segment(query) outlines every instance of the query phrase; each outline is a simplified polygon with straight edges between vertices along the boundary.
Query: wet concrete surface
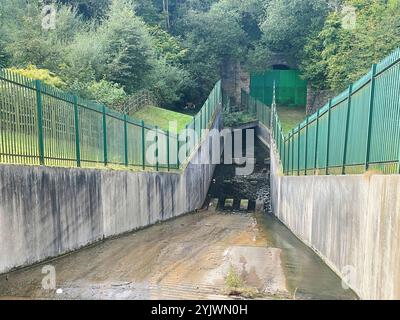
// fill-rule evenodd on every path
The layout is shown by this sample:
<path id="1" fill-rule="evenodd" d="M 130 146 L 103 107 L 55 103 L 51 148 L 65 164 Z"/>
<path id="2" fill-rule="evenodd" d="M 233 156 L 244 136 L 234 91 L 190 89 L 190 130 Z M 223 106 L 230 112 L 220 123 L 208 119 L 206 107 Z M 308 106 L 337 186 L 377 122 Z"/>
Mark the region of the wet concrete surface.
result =
<path id="1" fill-rule="evenodd" d="M 4 299 L 26 298 L 31 299 L 223 299 L 235 298 L 228 295 L 226 278 L 232 268 L 237 271 L 245 287 L 254 289 L 258 293 L 255 297 L 263 299 L 356 299 L 354 293 L 341 287 L 341 281 L 313 252 L 292 235 L 290 231 L 272 216 L 267 214 L 249 214 L 239 215 L 205 211 L 200 213 L 187 215 L 116 239 L 112 239 L 46 263 L 0 276 L 0 297 Z M 56 288 L 63 291 L 47 290 L 42 289 L 42 281 L 45 276 L 42 272 L 43 265 L 53 265 L 56 272 Z"/>

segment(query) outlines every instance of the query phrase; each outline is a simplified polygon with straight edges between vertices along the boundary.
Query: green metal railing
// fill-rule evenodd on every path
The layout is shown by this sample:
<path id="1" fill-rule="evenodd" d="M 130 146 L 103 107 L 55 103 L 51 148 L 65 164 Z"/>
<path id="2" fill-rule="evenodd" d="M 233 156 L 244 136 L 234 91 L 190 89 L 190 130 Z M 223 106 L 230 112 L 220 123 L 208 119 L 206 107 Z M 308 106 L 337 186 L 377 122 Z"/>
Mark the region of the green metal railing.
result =
<path id="1" fill-rule="evenodd" d="M 248 113 L 253 116 L 269 128 L 271 123 L 271 107 L 268 106 L 264 104 L 247 93 L 246 91 L 242 90 L 241 93 L 241 104 L 242 110 Z"/>
<path id="2" fill-rule="evenodd" d="M 370 72 L 328 103 L 316 113 L 308 117 L 286 136 L 282 133 L 282 128 L 275 103 L 273 103 L 271 114 L 271 128 L 276 147 L 279 153 L 284 175 L 346 174 L 357 174 L 371 170 L 387 174 L 400 174 L 400 48 L 379 63 L 372 66 Z"/>
<path id="3" fill-rule="evenodd" d="M 175 134 L 149 125 L 91 101 L 85 100 L 34 80 L 29 79 L 5 69 L 0 69 L 0 163 L 12 164 L 81 167 L 123 167 L 140 168 L 144 170 L 163 170 L 180 169 L 183 164 L 178 157 L 179 148 L 184 142 L 186 133 Z M 221 83 L 218 81 L 200 112 L 193 119 L 188 128 L 195 128 L 201 140 L 203 131 L 211 125 L 217 110 L 222 104 Z M 197 143 L 188 143 L 187 151 L 187 159 L 197 147 Z M 151 145 L 156 150 L 146 156 Z"/>

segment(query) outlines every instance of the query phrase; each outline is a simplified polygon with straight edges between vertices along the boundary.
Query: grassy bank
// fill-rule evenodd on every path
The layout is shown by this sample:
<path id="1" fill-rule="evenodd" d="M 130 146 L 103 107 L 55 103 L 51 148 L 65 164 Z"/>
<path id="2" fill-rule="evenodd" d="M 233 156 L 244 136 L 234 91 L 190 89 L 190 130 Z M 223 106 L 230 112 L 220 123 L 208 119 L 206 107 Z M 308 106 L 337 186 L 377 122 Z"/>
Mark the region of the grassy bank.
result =
<path id="1" fill-rule="evenodd" d="M 176 121 L 178 126 L 178 132 L 184 129 L 186 125 L 192 121 L 192 117 L 188 115 L 168 110 L 156 107 L 146 107 L 134 113 L 132 116 L 137 119 L 144 120 L 148 124 L 155 126 L 157 126 L 162 129 L 167 130 L 169 129 L 169 125 L 171 121 Z"/>
<path id="2" fill-rule="evenodd" d="M 284 133 L 287 134 L 292 129 L 305 119 L 306 115 L 306 111 L 305 108 L 282 107 L 278 107 L 277 109 Z"/>

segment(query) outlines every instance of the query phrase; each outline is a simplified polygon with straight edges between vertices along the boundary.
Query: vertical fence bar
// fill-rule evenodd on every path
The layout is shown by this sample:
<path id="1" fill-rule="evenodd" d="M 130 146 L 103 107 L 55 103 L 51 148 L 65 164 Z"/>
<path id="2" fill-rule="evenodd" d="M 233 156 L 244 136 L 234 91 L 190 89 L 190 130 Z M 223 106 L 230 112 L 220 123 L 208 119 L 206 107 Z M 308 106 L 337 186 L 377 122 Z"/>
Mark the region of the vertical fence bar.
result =
<path id="1" fill-rule="evenodd" d="M 156 148 L 155 152 L 156 162 L 156 171 L 159 171 L 159 145 L 158 132 L 158 128 L 156 125 L 155 129 L 156 137 L 155 136 L 156 142 Z"/>
<path id="2" fill-rule="evenodd" d="M 369 106 L 368 117 L 368 125 L 367 144 L 365 162 L 365 170 L 368 171 L 369 167 L 370 156 L 371 142 L 371 135 L 372 119 L 374 103 L 375 91 L 376 74 L 377 66 L 376 64 L 373 64 L 371 70 L 371 77 Z"/>
<path id="3" fill-rule="evenodd" d="M 167 169 L 169 173 L 170 170 L 170 133 L 171 132 L 167 131 L 167 159 Z"/>
<path id="4" fill-rule="evenodd" d="M 319 130 L 319 126 L 320 108 L 317 112 L 316 127 L 315 143 L 314 154 L 314 174 L 316 174 L 318 163 L 317 164 L 318 156 L 318 150 Z"/>
<path id="5" fill-rule="evenodd" d="M 291 160 L 292 164 L 292 176 L 294 176 L 294 129 L 292 129 L 291 136 L 291 140 L 292 148 L 291 146 L 292 156 L 291 154 L 292 158 L 292 162 Z"/>
<path id="6" fill-rule="evenodd" d="M 282 133 L 283 145 L 283 155 L 282 159 L 283 167 L 283 172 L 285 175 L 286 171 L 286 147 L 285 138 L 283 134 Z"/>
<path id="7" fill-rule="evenodd" d="M 197 135 L 196 126 L 196 118 L 194 115 L 193 120 L 193 125 L 194 129 L 193 129 L 195 134 Z"/>
<path id="8" fill-rule="evenodd" d="M 342 169 L 342 174 L 344 175 L 346 172 L 347 151 L 348 140 L 349 128 L 350 113 L 351 107 L 351 103 L 353 86 L 351 85 L 350 85 L 348 90 L 349 90 L 347 105 L 346 121 L 345 134 L 344 148 L 343 152 Z"/>
<path id="9" fill-rule="evenodd" d="M 175 149 L 177 149 L 176 154 L 177 152 L 177 168 L 179 171 L 180 167 L 180 163 L 179 154 L 180 149 L 179 147 L 180 143 L 179 142 L 179 138 L 180 134 L 178 133 L 176 137 L 177 148 Z"/>
<path id="10" fill-rule="evenodd" d="M 107 125 L 106 112 L 106 108 L 107 107 L 103 106 L 103 113 L 102 111 L 103 119 L 103 141 L 104 161 L 104 165 L 107 166 L 108 162 L 108 158 L 107 141 Z"/>
<path id="11" fill-rule="evenodd" d="M 307 116 L 306 120 L 306 124 L 305 131 L 306 129 L 305 136 L 305 168 L 304 172 L 305 176 L 307 176 L 308 158 L 308 151 L 309 127 L 309 116 Z"/>
<path id="12" fill-rule="evenodd" d="M 44 152 L 44 145 L 43 124 L 43 112 L 41 88 L 41 84 L 40 80 L 36 80 L 35 82 L 36 90 L 37 110 L 38 126 L 38 139 L 39 155 L 39 159 L 40 165 L 45 165 Z"/>
<path id="13" fill-rule="evenodd" d="M 128 135 L 127 120 L 127 116 L 125 113 L 124 118 L 124 162 L 125 166 L 128 166 Z"/>
<path id="14" fill-rule="evenodd" d="M 290 173 L 290 146 L 289 133 L 288 136 L 286 140 L 287 146 L 287 150 L 286 167 L 286 175 L 289 175 Z"/>
<path id="15" fill-rule="evenodd" d="M 186 158 L 190 157 L 189 156 L 189 152 L 188 137 L 188 125 L 186 125 L 185 128 L 185 136 L 186 152 Z"/>
<path id="16" fill-rule="evenodd" d="M 207 123 L 207 128 L 209 123 L 210 122 L 211 116 L 211 112 L 210 114 L 211 109 L 210 106 L 210 102 L 208 102 L 207 105 L 207 118 L 208 116 Z"/>
<path id="17" fill-rule="evenodd" d="M 400 142 L 399 144 L 398 159 L 398 174 L 400 174 Z"/>
<path id="18" fill-rule="evenodd" d="M 142 148 L 142 168 L 144 171 L 146 166 L 145 155 L 145 124 L 143 120 L 141 122 L 141 136 L 142 144 L 141 142 Z"/>
<path id="19" fill-rule="evenodd" d="M 199 136 L 199 140 L 200 142 L 202 137 L 203 123 L 203 107 L 200 111 L 200 126 L 199 130 L 200 128 Z"/>
<path id="20" fill-rule="evenodd" d="M 326 155 L 326 175 L 330 174 L 329 173 L 329 165 L 330 147 L 330 142 L 331 116 L 332 104 L 332 100 L 329 100 L 328 111 L 328 125 L 327 132 Z"/>
<path id="21" fill-rule="evenodd" d="M 81 162 L 80 143 L 80 139 L 79 120 L 79 111 L 78 100 L 77 96 L 74 95 L 73 97 L 74 107 L 74 111 L 75 131 L 75 137 L 76 153 L 76 157 L 77 167 L 81 167 Z"/>
<path id="22" fill-rule="evenodd" d="M 298 127 L 298 133 L 297 138 L 298 136 L 297 141 L 298 139 L 297 145 L 298 147 L 297 154 L 298 152 L 297 157 L 297 175 L 300 176 L 300 146 L 301 130 L 301 124 L 299 124 Z"/>

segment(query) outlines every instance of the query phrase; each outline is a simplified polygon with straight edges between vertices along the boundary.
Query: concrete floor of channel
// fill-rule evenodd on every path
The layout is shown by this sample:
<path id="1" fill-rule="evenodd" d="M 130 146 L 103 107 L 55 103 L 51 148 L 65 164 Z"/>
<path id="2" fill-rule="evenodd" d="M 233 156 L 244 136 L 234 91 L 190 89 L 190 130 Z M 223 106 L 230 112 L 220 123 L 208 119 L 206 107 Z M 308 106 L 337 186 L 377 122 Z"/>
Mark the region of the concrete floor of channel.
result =
<path id="1" fill-rule="evenodd" d="M 204 211 L 187 215 L 117 238 L 108 240 L 45 263 L 0 276 L 0 299 L 150 299 L 154 300 L 185 299 L 197 300 L 217 299 L 358 299 L 352 291 L 343 289 L 340 278 L 311 250 L 296 238 L 288 229 L 272 216 L 268 214 L 239 214 Z M 56 273 L 56 290 L 43 290 L 42 283 L 44 276 L 41 269 L 46 265 L 54 266 Z"/>

